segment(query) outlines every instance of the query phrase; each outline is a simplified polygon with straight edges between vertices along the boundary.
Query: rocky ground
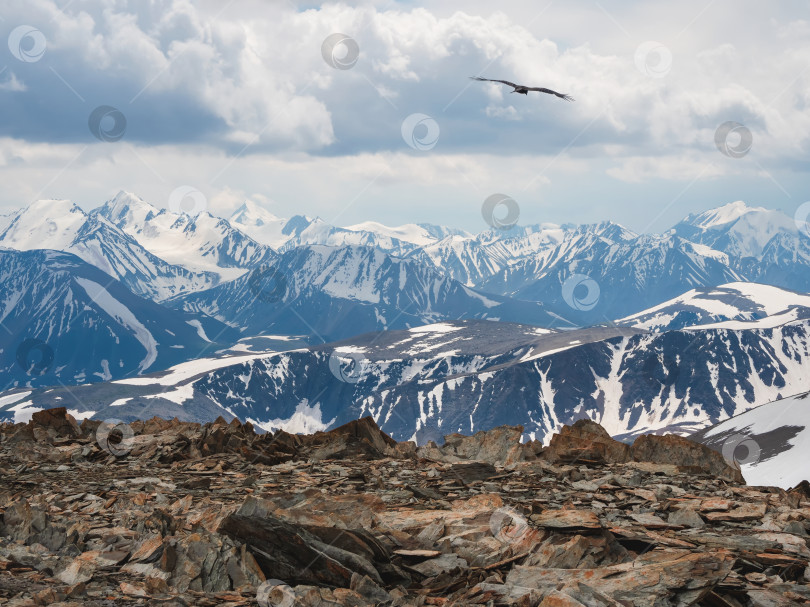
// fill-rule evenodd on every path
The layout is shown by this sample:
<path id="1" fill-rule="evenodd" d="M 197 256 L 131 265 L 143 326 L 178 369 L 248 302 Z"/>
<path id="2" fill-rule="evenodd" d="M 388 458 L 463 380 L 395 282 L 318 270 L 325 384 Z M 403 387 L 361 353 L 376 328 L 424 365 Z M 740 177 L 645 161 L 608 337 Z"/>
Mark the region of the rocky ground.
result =
<path id="1" fill-rule="evenodd" d="M 0 604 L 10 605 L 310 606 L 534 605 L 567 607 L 637 605 L 774 606 L 810 603 L 808 532 L 810 525 L 810 484 L 790 490 L 745 486 L 737 468 L 729 466 L 718 452 L 676 436 L 642 436 L 631 446 L 613 441 L 598 424 L 582 421 L 556 435 L 549 447 L 519 444 L 520 428 L 500 428 L 470 437 L 450 435 L 443 446 L 397 443 L 379 431 L 370 418 L 310 436 L 255 434 L 252 427 L 235 422 L 198 425 L 157 419 L 118 426 L 86 420 L 80 426 L 62 408 L 35 413 L 30 423 L 0 426 Z"/>

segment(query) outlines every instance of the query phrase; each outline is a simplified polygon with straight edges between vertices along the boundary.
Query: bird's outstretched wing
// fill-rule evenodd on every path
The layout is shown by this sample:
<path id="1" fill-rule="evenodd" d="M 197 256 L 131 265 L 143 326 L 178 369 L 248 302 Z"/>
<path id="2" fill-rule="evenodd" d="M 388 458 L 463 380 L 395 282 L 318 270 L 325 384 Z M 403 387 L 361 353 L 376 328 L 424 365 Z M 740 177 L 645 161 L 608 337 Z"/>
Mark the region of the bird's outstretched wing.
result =
<path id="1" fill-rule="evenodd" d="M 554 95 L 567 101 L 574 101 L 573 98 L 566 94 L 559 93 L 550 89 L 539 87 L 527 87 L 527 90 L 540 92 Z"/>
<path id="2" fill-rule="evenodd" d="M 501 83 L 517 88 L 517 87 L 521 85 L 518 85 L 508 81 L 502 80 L 489 79 L 475 76 L 477 77 L 470 77 L 471 79 L 479 81 L 485 81 Z"/>

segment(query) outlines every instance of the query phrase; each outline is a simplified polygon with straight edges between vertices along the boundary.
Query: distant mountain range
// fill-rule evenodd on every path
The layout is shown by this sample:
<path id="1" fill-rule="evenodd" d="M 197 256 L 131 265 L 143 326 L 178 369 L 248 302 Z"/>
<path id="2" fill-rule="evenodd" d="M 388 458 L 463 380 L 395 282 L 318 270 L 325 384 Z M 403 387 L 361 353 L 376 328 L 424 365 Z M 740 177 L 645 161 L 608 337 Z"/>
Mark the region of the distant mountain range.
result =
<path id="1" fill-rule="evenodd" d="M 810 318 L 810 295 L 761 284 L 737 282 L 719 286 L 694 289 L 642 312 L 616 321 L 619 325 L 636 327 L 654 331 L 681 329 L 699 325 L 735 329 L 756 327 L 765 328 L 781 325 L 794 320 Z"/>
<path id="2" fill-rule="evenodd" d="M 341 228 L 301 215 L 285 220 L 248 201 L 226 220 L 204 212 L 193 217 L 157 208 L 123 191 L 89 214 L 67 201 L 41 201 L 0 219 L 0 271 L 4 277 L 0 314 L 0 388 L 26 389 L 31 399 L 3 402 L 8 417 L 82 394 L 75 411 L 98 416 L 138 416 L 145 408 L 201 420 L 222 413 L 251 419 L 263 427 L 327 427 L 370 412 L 395 438 L 433 439 L 445 431 L 472 431 L 503 423 L 522 423 L 528 436 L 542 438 L 581 416 L 593 417 L 619 437 L 667 429 L 687 433 L 772 399 L 805 390 L 810 308 L 810 242 L 786 215 L 737 202 L 685 219 L 663 235 L 637 234 L 617 224 L 520 226 L 476 234 L 422 223 L 391 228 L 372 222 Z M 135 376 L 196 363 L 205 369 L 180 386 Z M 360 379 L 345 381 L 341 353 L 356 354 L 371 365 Z M 246 359 L 223 357 L 241 351 Z"/>
<path id="3" fill-rule="evenodd" d="M 2 312 L 0 338 L 0 390 L 27 385 L 76 384 L 114 379 L 162 369 L 220 348 L 238 338 L 237 332 L 222 323 L 206 316 L 173 310 L 132 293 L 119 281 L 72 254 L 48 250 L 16 251 L 0 249 L 0 308 Z"/>
<path id="4" fill-rule="evenodd" d="M 545 440 L 564 425 L 585 417 L 597 420 L 616 437 L 629 439 L 641 433 L 670 431 L 685 434 L 798 390 L 810 382 L 810 319 L 783 318 L 784 324 L 762 328 L 759 320 L 737 321 L 737 328 L 710 326 L 655 332 L 629 327 L 604 327 L 559 331 L 521 325 L 483 321 L 457 321 L 363 335 L 335 343 L 268 354 L 259 353 L 185 363 L 163 374 L 71 388 L 25 391 L 0 410 L 9 419 L 73 399 L 75 415 L 129 419 L 155 414 L 199 421 L 220 415 L 248 420 L 265 430 L 313 431 L 332 427 L 369 414 L 395 439 L 424 442 L 452 432 L 469 433 L 504 424 L 523 424 L 526 438 Z"/>

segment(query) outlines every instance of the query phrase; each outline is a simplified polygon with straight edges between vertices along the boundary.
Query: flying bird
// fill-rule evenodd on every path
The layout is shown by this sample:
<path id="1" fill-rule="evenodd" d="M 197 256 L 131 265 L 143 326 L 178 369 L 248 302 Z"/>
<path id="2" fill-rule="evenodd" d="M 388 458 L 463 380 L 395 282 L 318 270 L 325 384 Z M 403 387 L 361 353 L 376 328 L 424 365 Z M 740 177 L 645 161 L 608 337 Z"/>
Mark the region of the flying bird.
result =
<path id="1" fill-rule="evenodd" d="M 501 83 L 513 87 L 514 90 L 509 92 L 527 95 L 529 91 L 535 91 L 548 94 L 551 94 L 567 101 L 574 101 L 573 98 L 566 94 L 559 93 L 550 89 L 539 87 L 529 87 L 512 83 L 508 81 L 483 78 L 475 76 L 470 78 L 477 81 L 484 81 Z"/>

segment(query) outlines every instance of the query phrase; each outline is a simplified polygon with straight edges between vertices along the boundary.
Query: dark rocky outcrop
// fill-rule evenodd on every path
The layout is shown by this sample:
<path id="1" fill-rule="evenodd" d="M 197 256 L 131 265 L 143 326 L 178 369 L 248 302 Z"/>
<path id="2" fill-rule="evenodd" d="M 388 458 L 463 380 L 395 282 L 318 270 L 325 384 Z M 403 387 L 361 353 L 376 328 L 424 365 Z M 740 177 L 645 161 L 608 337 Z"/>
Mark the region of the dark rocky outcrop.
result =
<path id="1" fill-rule="evenodd" d="M 87 419 L 80 426 L 62 409 L 38 413 L 28 424 L 0 424 L 0 603 L 11 607 L 136 605 L 331 606 L 517 605 L 555 607 L 658 605 L 745 607 L 810 604 L 810 498 L 806 483 L 790 491 L 740 484 L 736 471 L 684 438 L 669 436 L 641 437 L 631 446 L 612 440 L 599 425 L 584 420 L 563 429 L 546 448 L 519 444 L 520 428 L 505 427 L 467 437 L 451 434 L 444 445 L 420 449 L 390 440 L 369 417 L 316 435 L 256 434 L 251 424 L 221 420 L 204 425 L 154 419 L 119 427 L 113 447 L 98 437 L 114 429 Z"/>

